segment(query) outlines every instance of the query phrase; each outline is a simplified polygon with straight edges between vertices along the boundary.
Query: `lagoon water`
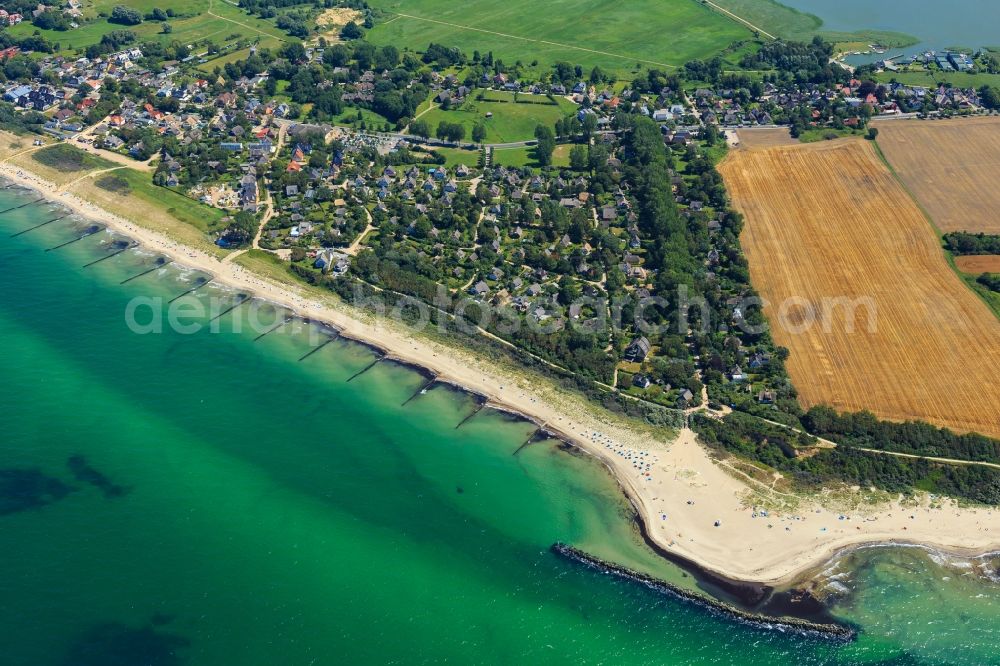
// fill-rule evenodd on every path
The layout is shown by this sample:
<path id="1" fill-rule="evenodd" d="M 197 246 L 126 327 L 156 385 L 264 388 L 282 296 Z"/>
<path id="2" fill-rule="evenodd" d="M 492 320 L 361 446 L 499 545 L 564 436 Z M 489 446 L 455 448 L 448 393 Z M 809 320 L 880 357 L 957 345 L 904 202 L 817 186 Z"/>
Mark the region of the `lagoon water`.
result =
<path id="1" fill-rule="evenodd" d="M 919 44 L 902 49 L 906 54 L 918 53 L 927 50 L 941 50 L 951 47 L 975 48 L 1000 46 L 1000 4 L 994 0 L 953 0 L 946 2 L 935 0 L 839 0 L 835 3 L 828 0 L 779 0 L 782 4 L 819 17 L 823 20 L 822 30 L 851 32 L 868 29 L 884 30 L 909 34 L 918 39 Z M 893 50 L 888 56 L 895 55 L 897 50 Z"/>
<path id="2" fill-rule="evenodd" d="M 363 345 L 338 339 L 300 363 L 318 339 L 298 320 L 256 342 L 254 331 L 233 332 L 234 322 L 247 320 L 250 304 L 220 318 L 220 332 L 135 334 L 125 325 L 126 306 L 136 296 L 171 298 L 193 286 L 198 276 L 170 264 L 121 286 L 120 281 L 156 266 L 154 256 L 134 248 L 84 269 L 114 249 L 109 233 L 99 233 L 48 253 L 45 249 L 75 238 L 86 224 L 69 218 L 13 238 L 8 236 L 58 215 L 40 203 L 0 216 L 0 377 L 0 662 L 12 665 L 138 665 L 454 663 L 1000 664 L 1000 587 L 910 548 L 858 552 L 840 563 L 846 596 L 833 612 L 862 629 L 858 641 L 845 645 L 746 627 L 685 603 L 555 558 L 547 547 L 559 540 L 690 587 L 695 582 L 643 546 L 616 486 L 600 466 L 543 440 L 516 452 L 534 427 L 486 408 L 456 428 L 478 406 L 470 396 L 438 385 L 404 404 L 426 381 L 414 370 L 383 362 L 347 383 L 375 358 Z M 236 296 L 208 286 L 184 298 L 192 302 Z M 0 210 L 35 197 L 15 190 L 1 190 Z M 265 306 L 261 315 L 280 322 L 288 313 Z"/>

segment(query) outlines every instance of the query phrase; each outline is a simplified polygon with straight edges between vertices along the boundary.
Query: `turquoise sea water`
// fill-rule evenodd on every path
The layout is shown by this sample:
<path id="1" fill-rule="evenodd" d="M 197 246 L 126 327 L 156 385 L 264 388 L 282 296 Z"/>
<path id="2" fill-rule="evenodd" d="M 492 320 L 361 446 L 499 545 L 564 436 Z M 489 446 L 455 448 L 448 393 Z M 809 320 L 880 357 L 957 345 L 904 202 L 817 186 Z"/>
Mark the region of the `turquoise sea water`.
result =
<path id="1" fill-rule="evenodd" d="M 618 489 L 602 468 L 545 440 L 516 452 L 534 426 L 487 409 L 455 427 L 479 406 L 470 396 L 438 385 L 405 404 L 426 380 L 413 370 L 384 361 L 347 383 L 376 358 L 365 346 L 338 339 L 303 361 L 297 360 L 325 338 L 296 321 L 255 342 L 256 332 L 231 330 L 249 317 L 249 303 L 220 318 L 220 332 L 135 334 L 126 326 L 125 309 L 135 296 L 171 298 L 194 285 L 197 274 L 169 265 L 121 286 L 120 281 L 154 267 L 155 256 L 133 249 L 84 269 L 114 249 L 106 231 L 47 253 L 46 249 L 75 238 L 88 224 L 69 218 L 10 239 L 12 234 L 60 214 L 40 203 L 0 215 L 0 559 L 0 663 L 16 665 L 495 663 L 728 664 L 1000 664 L 1000 587 L 913 549 L 868 550 L 844 559 L 842 583 L 850 593 L 833 611 L 862 630 L 858 641 L 844 645 L 752 628 L 554 557 L 547 548 L 558 540 L 688 586 L 695 583 L 642 545 Z M 237 296 L 209 286 L 183 299 L 194 304 L 216 296 L 231 304 Z M 34 194 L 0 190 L 0 210 L 34 199 Z M 259 317 L 281 322 L 288 313 L 264 305 Z"/>

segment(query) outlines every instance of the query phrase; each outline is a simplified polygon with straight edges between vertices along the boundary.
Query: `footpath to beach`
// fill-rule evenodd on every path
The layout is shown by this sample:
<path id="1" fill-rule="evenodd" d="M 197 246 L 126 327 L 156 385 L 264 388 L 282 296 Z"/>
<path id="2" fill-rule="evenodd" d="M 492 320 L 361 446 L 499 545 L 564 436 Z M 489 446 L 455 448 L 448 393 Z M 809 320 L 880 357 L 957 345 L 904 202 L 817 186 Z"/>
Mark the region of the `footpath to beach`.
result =
<path id="1" fill-rule="evenodd" d="M 37 191 L 81 215 L 100 222 L 183 265 L 210 273 L 215 281 L 288 307 L 302 316 L 332 324 L 349 336 L 382 347 L 391 357 L 427 368 L 441 379 L 486 396 L 492 405 L 521 413 L 603 462 L 613 473 L 645 522 L 649 536 L 658 546 L 725 578 L 771 584 L 785 583 L 822 564 L 840 550 L 861 545 L 891 542 L 923 545 L 952 554 L 970 557 L 1000 549 L 1000 510 L 961 508 L 949 500 L 885 501 L 878 505 L 847 509 L 846 492 L 821 503 L 810 498 L 783 494 L 713 459 L 688 428 L 659 436 L 652 428 L 638 426 L 601 411 L 581 396 L 566 393 L 547 380 L 483 359 L 472 352 L 419 336 L 394 321 L 372 319 L 320 289 L 274 280 L 175 241 L 132 220 L 115 215 L 17 165 L 1 163 L 0 176 Z"/>

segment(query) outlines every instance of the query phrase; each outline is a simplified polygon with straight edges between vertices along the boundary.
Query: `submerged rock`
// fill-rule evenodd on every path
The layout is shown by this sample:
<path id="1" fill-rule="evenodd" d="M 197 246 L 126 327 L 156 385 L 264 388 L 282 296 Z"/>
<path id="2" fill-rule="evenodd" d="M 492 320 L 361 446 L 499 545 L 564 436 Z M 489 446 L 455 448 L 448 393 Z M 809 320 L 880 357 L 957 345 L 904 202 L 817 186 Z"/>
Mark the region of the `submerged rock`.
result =
<path id="1" fill-rule="evenodd" d="M 76 489 L 56 478 L 46 475 L 38 468 L 9 468 L 0 470 L 0 516 L 42 507 L 60 500 Z"/>
<path id="2" fill-rule="evenodd" d="M 99 489 L 104 493 L 105 497 L 119 497 L 127 493 L 127 489 L 114 483 L 105 475 L 89 465 L 85 457 L 78 455 L 73 455 L 67 461 L 67 465 L 78 481 L 89 484 Z"/>
<path id="3" fill-rule="evenodd" d="M 131 627 L 121 623 L 111 622 L 97 625 L 80 638 L 70 649 L 64 662 L 65 666 L 178 666 L 183 663 L 180 650 L 191 643 L 181 636 L 156 630 L 153 626 L 139 627 Z"/>

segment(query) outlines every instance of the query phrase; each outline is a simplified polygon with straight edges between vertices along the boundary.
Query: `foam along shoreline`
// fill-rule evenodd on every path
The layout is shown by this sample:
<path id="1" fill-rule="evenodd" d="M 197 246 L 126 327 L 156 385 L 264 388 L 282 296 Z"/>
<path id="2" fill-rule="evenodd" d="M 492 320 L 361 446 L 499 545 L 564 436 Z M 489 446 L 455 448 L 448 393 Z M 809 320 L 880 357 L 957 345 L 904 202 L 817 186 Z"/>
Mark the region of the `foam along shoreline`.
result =
<path id="1" fill-rule="evenodd" d="M 1000 511 L 988 508 L 966 509 L 946 501 L 933 505 L 925 498 L 918 506 L 896 502 L 849 511 L 812 505 L 808 498 L 795 497 L 802 506 L 782 512 L 758 513 L 756 493 L 769 494 L 724 469 L 695 439 L 693 431 L 684 428 L 673 441 L 655 436 L 650 429 L 637 429 L 610 414 L 600 414 L 582 397 L 565 394 L 548 381 L 511 372 L 468 351 L 417 336 L 397 324 L 375 319 L 330 297 L 322 298 L 302 287 L 278 282 L 175 241 L 68 192 L 24 168 L 2 162 L 0 175 L 134 240 L 148 250 L 161 253 L 179 265 L 211 275 L 214 282 L 249 293 L 283 307 L 302 318 L 329 325 L 346 338 L 365 344 L 388 358 L 420 368 L 440 381 L 462 388 L 486 401 L 493 408 L 503 409 L 534 422 L 540 430 L 600 460 L 610 470 L 637 511 L 650 544 L 718 580 L 777 587 L 790 585 L 847 548 L 876 543 L 913 543 L 964 556 L 1000 550 Z"/>

